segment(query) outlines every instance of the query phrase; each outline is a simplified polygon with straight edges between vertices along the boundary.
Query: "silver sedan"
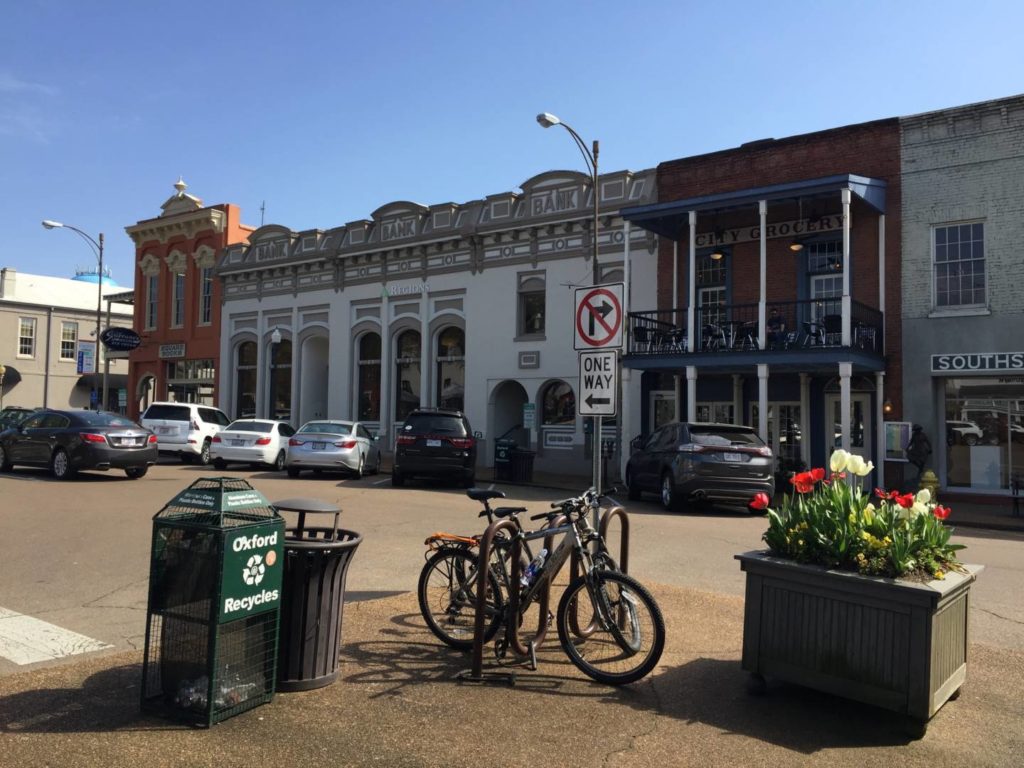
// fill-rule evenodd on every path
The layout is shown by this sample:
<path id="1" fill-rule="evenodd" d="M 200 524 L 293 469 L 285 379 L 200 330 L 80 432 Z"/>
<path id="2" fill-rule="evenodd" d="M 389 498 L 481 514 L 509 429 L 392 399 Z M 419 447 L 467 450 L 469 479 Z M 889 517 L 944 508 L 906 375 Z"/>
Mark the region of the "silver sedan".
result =
<path id="1" fill-rule="evenodd" d="M 381 453 L 377 440 L 363 424 L 357 422 L 334 420 L 316 420 L 305 423 L 289 440 L 285 467 L 290 478 L 298 477 L 302 470 L 325 471 L 343 471 L 352 473 L 358 477 L 380 471 Z"/>

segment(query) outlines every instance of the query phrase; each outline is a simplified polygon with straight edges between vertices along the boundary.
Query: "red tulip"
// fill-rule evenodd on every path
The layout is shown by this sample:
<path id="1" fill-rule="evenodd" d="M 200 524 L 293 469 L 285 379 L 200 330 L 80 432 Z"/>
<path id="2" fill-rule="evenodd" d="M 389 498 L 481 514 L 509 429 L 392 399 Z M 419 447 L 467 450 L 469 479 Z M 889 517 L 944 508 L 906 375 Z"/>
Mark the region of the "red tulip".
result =
<path id="1" fill-rule="evenodd" d="M 824 468 L 813 468 L 810 473 L 811 476 L 814 481 L 821 481 L 825 476 L 825 472 Z"/>
<path id="2" fill-rule="evenodd" d="M 933 514 L 936 518 L 940 520 L 944 520 L 948 518 L 951 512 L 949 508 L 938 505 L 933 509 Z"/>
<path id="3" fill-rule="evenodd" d="M 762 510 L 768 507 L 770 502 L 769 497 L 764 492 L 758 492 L 754 496 L 749 505 L 751 509 Z"/>
<path id="4" fill-rule="evenodd" d="M 899 496 L 896 496 L 895 500 L 898 505 L 906 509 L 908 509 L 912 507 L 915 501 L 915 495 L 911 493 Z"/>

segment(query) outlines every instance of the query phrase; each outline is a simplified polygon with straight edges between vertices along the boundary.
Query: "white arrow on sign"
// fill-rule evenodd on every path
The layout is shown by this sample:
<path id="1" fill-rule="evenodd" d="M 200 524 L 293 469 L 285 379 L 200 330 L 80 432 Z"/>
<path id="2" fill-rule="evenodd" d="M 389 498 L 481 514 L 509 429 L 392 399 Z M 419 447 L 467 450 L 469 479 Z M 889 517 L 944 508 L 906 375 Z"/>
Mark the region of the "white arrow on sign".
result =
<path id="1" fill-rule="evenodd" d="M 618 371 L 617 351 L 612 350 L 581 352 L 579 356 L 579 371 L 580 395 L 577 401 L 579 416 L 615 416 L 617 411 Z"/>

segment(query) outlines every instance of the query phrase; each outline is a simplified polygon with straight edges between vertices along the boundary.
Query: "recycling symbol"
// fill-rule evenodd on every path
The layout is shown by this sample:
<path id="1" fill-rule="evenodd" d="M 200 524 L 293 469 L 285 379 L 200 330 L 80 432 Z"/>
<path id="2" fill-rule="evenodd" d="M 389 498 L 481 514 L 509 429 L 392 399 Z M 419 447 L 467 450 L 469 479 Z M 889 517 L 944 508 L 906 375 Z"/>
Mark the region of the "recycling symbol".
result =
<path id="1" fill-rule="evenodd" d="M 265 571 L 265 566 L 260 555 L 257 554 L 250 557 L 243 571 L 243 579 L 246 585 L 252 586 L 260 584 L 263 579 Z"/>

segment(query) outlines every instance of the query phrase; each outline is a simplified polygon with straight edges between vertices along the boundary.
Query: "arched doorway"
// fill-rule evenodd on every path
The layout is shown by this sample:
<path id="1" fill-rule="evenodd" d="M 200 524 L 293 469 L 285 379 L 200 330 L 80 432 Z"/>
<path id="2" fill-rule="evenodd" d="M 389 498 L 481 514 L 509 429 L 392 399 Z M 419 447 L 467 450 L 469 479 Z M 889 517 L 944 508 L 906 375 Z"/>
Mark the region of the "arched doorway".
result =
<path id="1" fill-rule="evenodd" d="M 421 347 L 421 335 L 417 330 L 407 330 L 398 335 L 395 346 L 395 424 L 402 424 L 409 414 L 421 406 Z"/>
<path id="2" fill-rule="evenodd" d="M 258 373 L 257 354 L 257 345 L 255 341 L 244 341 L 237 346 L 235 365 L 234 418 L 248 418 L 256 415 L 256 394 Z"/>
<path id="3" fill-rule="evenodd" d="M 465 359 L 465 334 L 462 328 L 451 326 L 441 331 L 437 338 L 436 377 L 437 405 L 442 408 L 447 408 L 464 411 Z"/>
<path id="4" fill-rule="evenodd" d="M 328 338 L 323 335 L 314 335 L 305 339 L 301 345 L 299 384 L 299 408 L 298 419 L 293 419 L 293 426 L 297 428 L 309 420 L 328 418 L 328 387 L 329 345 Z"/>
<path id="5" fill-rule="evenodd" d="M 493 444 L 486 458 L 486 466 L 493 466 L 493 445 L 495 440 L 504 438 L 514 440 L 522 448 L 530 448 L 531 431 L 523 426 L 523 417 L 524 407 L 528 402 L 528 393 L 518 381 L 507 380 L 498 384 L 492 392 L 489 407 L 489 421 L 488 440 Z"/>
<path id="6" fill-rule="evenodd" d="M 156 388 L 156 378 L 151 375 L 146 375 L 138 382 L 136 395 L 138 410 L 140 416 L 156 398 L 155 392 Z"/>

